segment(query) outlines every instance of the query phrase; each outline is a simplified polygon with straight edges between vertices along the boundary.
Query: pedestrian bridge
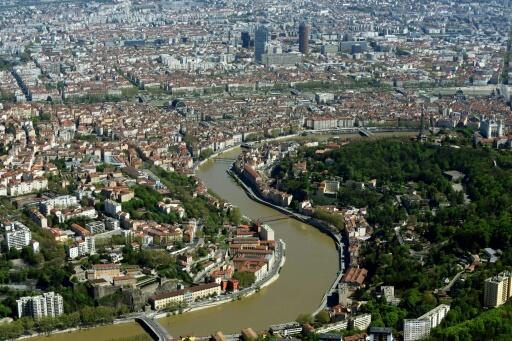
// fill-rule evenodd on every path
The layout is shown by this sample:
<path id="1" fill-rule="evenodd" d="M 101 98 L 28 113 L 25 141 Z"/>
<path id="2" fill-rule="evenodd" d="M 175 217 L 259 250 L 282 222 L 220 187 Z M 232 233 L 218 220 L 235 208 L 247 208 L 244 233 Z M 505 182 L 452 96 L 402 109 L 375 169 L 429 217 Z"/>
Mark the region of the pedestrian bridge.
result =
<path id="1" fill-rule="evenodd" d="M 172 337 L 166 329 L 156 320 L 150 318 L 146 316 L 139 316 L 134 319 L 143 327 L 145 331 L 149 333 L 152 338 L 156 341 L 167 341 L 172 340 Z"/>
<path id="2" fill-rule="evenodd" d="M 290 219 L 290 216 L 284 214 L 281 214 L 277 215 L 269 216 L 265 217 L 261 217 L 258 219 L 256 220 L 260 223 L 268 223 L 283 220 Z"/>
<path id="3" fill-rule="evenodd" d="M 212 159 L 216 162 L 232 164 L 233 163 L 237 160 L 233 158 L 232 158 L 214 157 L 216 158 Z"/>

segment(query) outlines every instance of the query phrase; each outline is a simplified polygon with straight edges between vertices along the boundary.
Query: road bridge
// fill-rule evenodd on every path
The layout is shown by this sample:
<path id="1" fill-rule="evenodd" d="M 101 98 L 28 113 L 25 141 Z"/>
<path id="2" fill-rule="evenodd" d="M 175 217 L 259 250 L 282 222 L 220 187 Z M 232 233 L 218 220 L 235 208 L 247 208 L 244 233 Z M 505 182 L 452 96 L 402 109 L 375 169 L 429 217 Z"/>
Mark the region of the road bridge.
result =
<path id="1" fill-rule="evenodd" d="M 362 128 L 358 130 L 359 134 L 365 137 L 369 137 L 373 136 L 373 133 L 371 132 L 367 129 Z"/>
<path id="2" fill-rule="evenodd" d="M 172 340 L 172 336 L 169 333 L 158 321 L 148 317 L 149 316 L 141 315 L 135 318 L 135 319 L 150 335 L 155 341 L 167 341 Z"/>

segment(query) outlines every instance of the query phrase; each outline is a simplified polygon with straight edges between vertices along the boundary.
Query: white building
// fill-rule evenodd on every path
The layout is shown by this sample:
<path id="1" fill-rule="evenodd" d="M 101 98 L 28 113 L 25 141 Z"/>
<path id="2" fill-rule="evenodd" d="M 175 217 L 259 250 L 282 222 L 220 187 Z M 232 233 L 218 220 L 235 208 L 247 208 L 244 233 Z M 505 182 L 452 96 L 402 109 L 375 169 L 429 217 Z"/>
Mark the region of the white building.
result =
<path id="1" fill-rule="evenodd" d="M 15 181 L 8 184 L 7 191 L 9 195 L 13 197 L 31 193 L 40 191 L 48 189 L 48 179 L 33 179 L 35 180 L 19 182 L 21 181 Z"/>
<path id="2" fill-rule="evenodd" d="M 167 198 L 162 202 L 158 202 L 157 205 L 158 209 L 167 214 L 170 214 L 171 212 L 175 212 L 181 220 L 185 217 L 185 210 L 182 206 L 182 205 L 181 201 L 177 200 L 172 200 L 168 198 Z"/>
<path id="3" fill-rule="evenodd" d="M 338 127 L 341 128 L 353 128 L 355 123 L 355 119 L 352 117 L 345 117 L 343 118 L 339 118 L 338 121 Z"/>
<path id="4" fill-rule="evenodd" d="M 63 299 L 61 295 L 53 292 L 49 292 L 42 295 L 22 297 L 16 301 L 17 303 L 18 318 L 25 316 L 30 316 L 36 319 L 43 317 L 50 316 L 54 317 L 64 314 Z"/>
<path id="5" fill-rule="evenodd" d="M 288 323 L 278 324 L 270 326 L 270 332 L 274 335 L 279 335 L 283 337 L 288 337 L 288 336 L 301 333 L 302 329 L 302 327 L 299 323 L 295 322 L 290 322 Z"/>
<path id="6" fill-rule="evenodd" d="M 400 303 L 400 299 L 395 297 L 394 288 L 394 286 L 381 286 L 381 292 L 383 295 L 387 303 L 395 305 L 397 305 Z"/>
<path id="7" fill-rule="evenodd" d="M 363 315 L 358 315 L 353 317 L 350 321 L 350 325 L 353 329 L 362 330 L 366 330 L 369 326 L 371 323 L 371 314 L 361 314 Z"/>
<path id="8" fill-rule="evenodd" d="M 439 325 L 449 311 L 450 310 L 450 306 L 442 304 L 416 319 L 408 319 L 404 320 L 404 341 L 410 341 L 419 340 L 429 335 L 431 330 Z"/>
<path id="9" fill-rule="evenodd" d="M 316 93 L 315 96 L 315 101 L 319 104 L 323 104 L 334 101 L 334 94 L 332 93 Z"/>
<path id="10" fill-rule="evenodd" d="M 51 210 L 55 208 L 64 209 L 62 208 L 67 208 L 73 206 L 79 206 L 78 199 L 74 196 L 66 195 L 62 195 L 64 196 L 60 196 L 53 198 L 49 199 L 43 202 L 41 202 L 41 212 L 45 214 L 45 215 L 49 215 Z"/>
<path id="11" fill-rule="evenodd" d="M 82 208 L 77 208 L 75 209 L 71 208 L 64 210 L 58 210 L 54 211 L 58 222 L 61 223 L 65 222 L 71 219 L 77 218 L 96 219 L 98 216 L 98 214 L 94 207 L 86 207 Z"/>
<path id="12" fill-rule="evenodd" d="M 96 238 L 87 236 L 82 240 L 74 242 L 70 247 L 68 251 L 68 255 L 70 259 L 75 259 L 82 256 L 87 255 L 91 255 L 95 254 L 95 239 Z"/>
<path id="13" fill-rule="evenodd" d="M 485 138 L 502 137 L 504 133 L 503 130 L 504 125 L 502 121 L 498 121 L 490 119 L 486 119 L 481 121 L 480 127 L 480 131 L 481 135 Z"/>
<path id="14" fill-rule="evenodd" d="M 487 279 L 484 284 L 484 305 L 487 307 L 497 307 L 503 305 L 512 295 L 512 272 L 505 271 L 497 275 Z"/>
<path id="15" fill-rule="evenodd" d="M 261 239 L 264 240 L 274 240 L 275 238 L 274 234 L 274 230 L 269 226 L 265 224 L 260 227 L 260 230 L 259 234 Z"/>
<path id="16" fill-rule="evenodd" d="M 340 184 L 339 181 L 333 180 L 326 180 L 321 182 L 319 186 L 319 190 L 320 194 L 330 195 L 334 195 L 338 192 L 340 188 Z"/>
<path id="17" fill-rule="evenodd" d="M 17 221 L 5 226 L 5 238 L 7 245 L 7 249 L 15 248 L 19 250 L 26 246 L 30 245 L 31 239 L 31 232 L 29 228 L 23 224 Z"/>
<path id="18" fill-rule="evenodd" d="M 106 199 L 104 203 L 104 207 L 105 211 L 108 215 L 116 217 L 122 210 L 122 205 L 119 203 L 109 199 Z"/>
<path id="19" fill-rule="evenodd" d="M 85 224 L 86 229 L 90 231 L 92 235 L 93 234 L 99 234 L 105 232 L 106 228 L 105 227 L 105 223 L 101 221 L 93 221 Z"/>
<path id="20" fill-rule="evenodd" d="M 109 217 L 105 217 L 104 221 L 106 230 L 119 230 L 120 228 L 120 223 L 118 219 L 113 218 Z"/>
<path id="21" fill-rule="evenodd" d="M 404 322 L 404 341 L 409 341 L 418 340 L 430 335 L 431 328 L 429 320 L 413 319 L 405 319 Z"/>
<path id="22" fill-rule="evenodd" d="M 338 120 L 334 118 L 328 117 L 320 117 L 318 118 L 310 118 L 306 120 L 306 127 L 314 130 L 331 129 L 336 129 L 338 126 Z"/>

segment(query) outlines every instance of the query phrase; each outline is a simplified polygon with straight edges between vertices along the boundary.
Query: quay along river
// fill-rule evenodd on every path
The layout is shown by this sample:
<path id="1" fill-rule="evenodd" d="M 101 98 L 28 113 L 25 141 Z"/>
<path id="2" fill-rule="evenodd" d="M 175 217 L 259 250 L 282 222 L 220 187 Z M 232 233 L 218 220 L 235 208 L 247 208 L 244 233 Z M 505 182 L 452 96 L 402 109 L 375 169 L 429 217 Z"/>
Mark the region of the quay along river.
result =
<path id="1" fill-rule="evenodd" d="M 238 301 L 226 303 L 215 307 L 160 319 L 159 321 L 174 336 L 207 336 L 220 329 L 226 334 L 239 332 L 242 328 L 251 327 L 258 331 L 266 329 L 272 324 L 293 321 L 298 315 L 315 311 L 321 302 L 323 296 L 334 280 L 338 271 L 338 254 L 333 240 L 313 227 L 290 218 L 268 223 L 275 231 L 276 239 L 282 238 L 286 243 L 286 262 L 277 281 L 253 295 Z M 240 152 L 239 148 L 222 154 L 200 166 L 196 174 L 208 187 L 225 200 L 239 207 L 244 215 L 254 219 L 272 217 L 272 219 L 287 218 L 277 211 L 250 199 L 243 190 L 225 171 L 232 165 L 230 159 L 235 159 Z M 125 324 L 105 326 L 84 330 L 31 338 L 30 341 L 91 341 L 119 340 L 146 333 L 135 321 Z M 408 136 L 415 134 L 410 132 L 392 133 L 376 133 L 379 137 L 399 135 Z M 312 136 L 298 139 L 310 140 L 314 139 L 323 140 L 329 136 Z M 359 138 L 354 134 L 346 134 L 342 138 Z"/>
<path id="2" fill-rule="evenodd" d="M 219 306 L 162 319 L 159 322 L 168 329 L 173 336 L 187 335 L 204 336 L 221 329 L 225 334 L 239 332 L 242 328 L 251 327 L 257 331 L 267 329 L 271 324 L 293 321 L 298 315 L 315 311 L 321 302 L 324 293 L 328 290 L 335 278 L 338 270 L 338 255 L 334 241 L 330 237 L 311 226 L 287 217 L 275 210 L 251 200 L 237 183 L 225 172 L 231 164 L 230 159 L 235 159 L 241 151 L 237 148 L 203 164 L 197 171 L 197 175 L 207 186 L 223 199 L 239 207 L 243 214 L 253 219 L 273 217 L 270 220 L 286 218 L 268 223 L 275 230 L 275 238 L 284 240 L 286 244 L 286 261 L 277 281 L 253 295 L 238 301 L 226 303 Z"/>
<path id="3" fill-rule="evenodd" d="M 338 270 L 338 256 L 334 241 L 330 237 L 311 226 L 287 217 L 275 210 L 251 200 L 237 183 L 225 172 L 231 165 L 230 159 L 234 159 L 241 151 L 237 148 L 203 164 L 197 171 L 197 175 L 208 187 L 225 200 L 239 207 L 244 215 L 254 219 L 271 217 L 273 219 L 286 218 L 268 223 L 274 229 L 276 239 L 282 238 L 286 243 L 286 262 L 277 281 L 249 297 L 209 308 L 160 319 L 160 323 L 169 330 L 170 334 L 176 337 L 185 335 L 206 336 L 220 330 L 227 334 L 239 332 L 242 328 L 251 327 L 257 331 L 267 329 L 270 325 L 295 320 L 298 315 L 315 311 L 321 302 L 324 293 L 328 290 L 335 278 Z M 130 323 L 99 327 L 86 330 L 41 337 L 31 338 L 30 340 L 62 341 L 66 340 L 81 341 L 90 341 L 114 340 L 142 334 L 144 330 L 135 323 Z"/>

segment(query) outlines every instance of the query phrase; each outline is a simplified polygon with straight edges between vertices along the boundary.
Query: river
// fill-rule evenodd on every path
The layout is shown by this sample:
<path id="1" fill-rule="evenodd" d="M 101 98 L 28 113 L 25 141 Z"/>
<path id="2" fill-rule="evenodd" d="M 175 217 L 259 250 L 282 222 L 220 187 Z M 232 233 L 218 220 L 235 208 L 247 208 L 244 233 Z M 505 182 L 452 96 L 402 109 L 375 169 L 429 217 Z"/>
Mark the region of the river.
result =
<path id="1" fill-rule="evenodd" d="M 318 307 L 325 292 L 329 288 L 336 276 L 338 269 L 337 253 L 334 242 L 331 238 L 310 226 L 289 218 L 269 223 L 275 231 L 276 239 L 281 237 L 286 243 L 286 262 L 277 281 L 255 294 L 240 301 L 227 303 L 216 307 L 163 319 L 159 321 L 175 336 L 192 335 L 203 336 L 221 329 L 224 333 L 239 332 L 242 328 L 251 327 L 256 330 L 264 330 L 274 323 L 293 321 L 299 314 L 312 312 Z M 252 201 L 226 172 L 230 164 L 227 160 L 216 159 L 206 162 L 197 172 L 198 177 L 203 180 L 208 187 L 221 197 L 239 207 L 244 215 L 254 219 L 269 217 L 278 218 L 286 216 L 270 208 Z M 240 152 L 239 148 L 219 156 L 226 159 L 235 158 Z"/>
<path id="2" fill-rule="evenodd" d="M 216 307 L 161 319 L 160 323 L 166 327 L 173 336 L 184 336 L 188 335 L 203 336 L 209 335 L 218 330 L 222 330 L 226 334 L 239 332 L 242 328 L 251 327 L 258 331 L 267 329 L 271 324 L 292 321 L 300 314 L 313 312 L 318 307 L 325 292 L 335 279 L 338 270 L 338 256 L 333 240 L 313 227 L 289 218 L 269 223 L 275 231 L 276 238 L 282 238 L 286 243 L 286 262 L 278 280 L 254 295 L 235 302 L 226 303 Z M 281 213 L 251 200 L 226 172 L 231 162 L 224 159 L 234 159 L 241 150 L 237 148 L 207 162 L 198 169 L 197 175 L 212 190 L 221 197 L 239 207 L 243 214 L 254 219 L 269 217 L 275 218 L 284 217 Z M 143 330 L 135 322 L 121 325 L 99 327 L 83 331 L 53 335 L 49 337 L 37 337 L 29 340 L 33 341 L 62 341 L 72 339 L 76 341 L 94 341 L 113 340 L 142 334 Z M 379 136 L 402 135 L 412 135 L 408 133 L 390 133 L 378 134 Z M 322 136 L 305 138 L 309 139 L 326 139 Z M 342 138 L 353 138 L 357 135 L 343 135 Z"/>

